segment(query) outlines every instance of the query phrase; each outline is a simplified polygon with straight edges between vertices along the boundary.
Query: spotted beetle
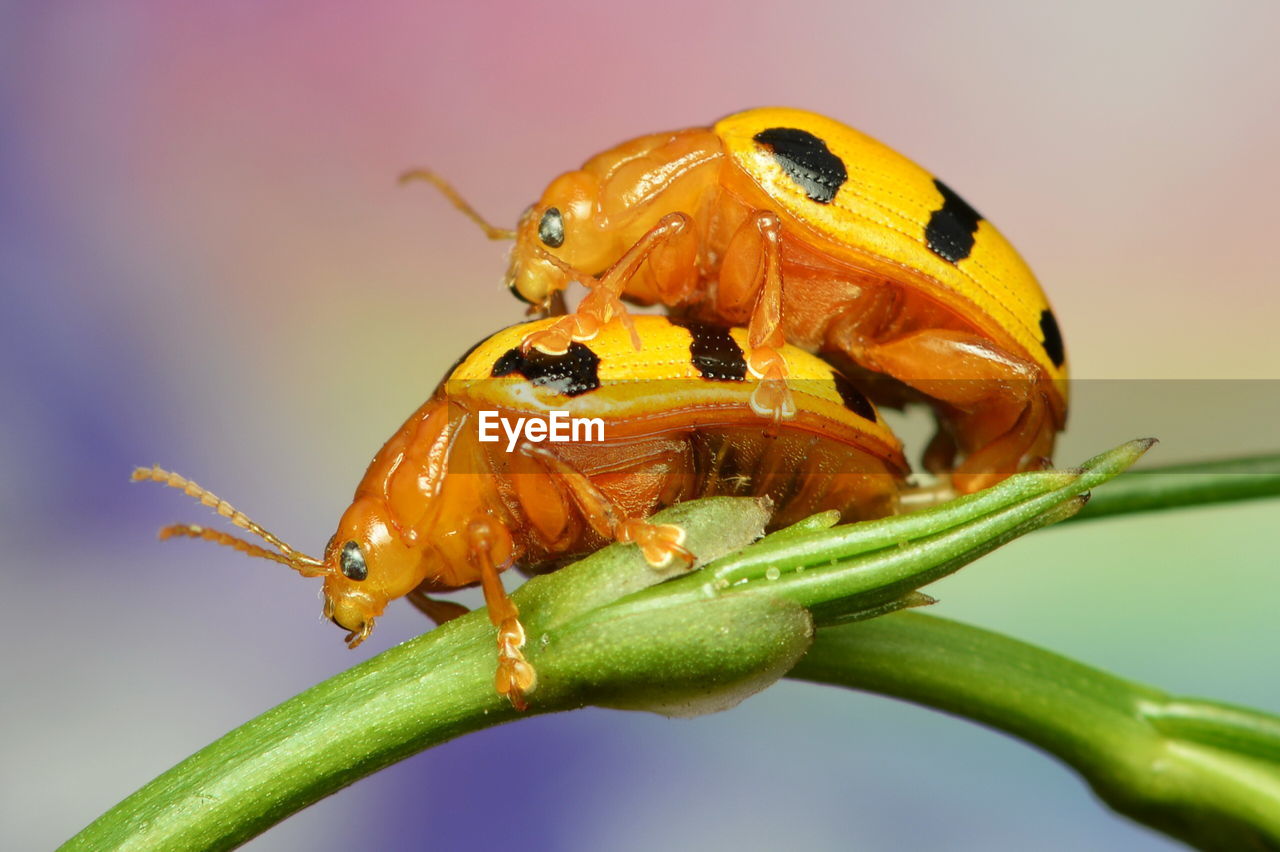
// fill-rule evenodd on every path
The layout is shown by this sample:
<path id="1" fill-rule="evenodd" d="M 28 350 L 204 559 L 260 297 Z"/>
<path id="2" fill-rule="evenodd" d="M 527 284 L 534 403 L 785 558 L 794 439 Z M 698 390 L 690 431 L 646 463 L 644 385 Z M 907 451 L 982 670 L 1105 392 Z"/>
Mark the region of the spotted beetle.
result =
<path id="1" fill-rule="evenodd" d="M 347 631 L 351 648 L 366 639 L 388 602 L 403 596 L 437 622 L 465 612 L 458 604 L 430 598 L 433 593 L 480 583 L 498 638 L 496 690 L 522 709 L 537 679 L 524 654 L 525 635 L 515 604 L 506 597 L 499 573 L 514 564 L 525 569 L 564 562 L 613 541 L 632 542 L 655 569 L 691 565 L 682 528 L 644 521 L 652 512 L 679 501 L 717 494 L 767 496 L 773 504 L 772 528 L 833 508 L 847 521 L 894 514 L 908 469 L 899 442 L 868 399 L 831 365 L 791 346 L 777 350 L 793 382 L 796 414 L 769 435 L 749 406 L 757 380 L 748 370 L 751 351 L 747 331 L 641 315 L 629 329 L 617 320 L 599 327 L 591 342 L 572 342 L 560 356 L 521 348 L 522 339 L 554 326 L 554 318 L 515 326 L 484 340 L 462 359 L 373 459 L 321 560 L 302 554 L 196 483 L 158 467 L 138 468 L 132 478 L 176 486 L 263 540 L 269 548 L 197 524 L 167 526 L 160 535 L 202 538 L 285 564 L 305 576 L 324 578 L 325 615 Z M 539 421 L 545 437 L 557 414 L 601 423 L 599 441 L 537 442 L 530 428 L 519 441 L 486 441 L 485 424 Z M 632 334 L 644 345 L 636 354 Z"/>
<path id="2" fill-rule="evenodd" d="M 434 181 L 494 238 L 515 238 L 507 282 L 517 296 L 544 310 L 558 304 L 568 283 L 577 279 L 589 290 L 575 311 L 525 341 L 525 347 L 560 354 L 574 341 L 589 341 L 603 323 L 626 312 L 619 298 L 642 304 L 662 303 L 680 314 L 722 324 L 749 324 L 752 374 L 761 378 L 752 405 L 763 416 L 789 417 L 794 407 L 779 349 L 784 341 L 830 357 L 850 360 L 873 376 L 888 377 L 876 399 L 924 398 L 936 408 L 940 429 L 925 454 L 925 467 L 936 472 L 954 471 L 950 482 L 963 493 L 993 484 L 1013 472 L 1047 465 L 1067 411 L 1067 361 L 1059 325 L 1036 279 L 1017 252 L 985 218 L 940 180 L 883 144 L 830 118 L 794 109 L 762 108 L 731 115 L 712 126 L 644 136 L 610 149 L 553 181 L 512 232 L 490 227 L 438 176 L 422 170 L 405 176 Z"/>

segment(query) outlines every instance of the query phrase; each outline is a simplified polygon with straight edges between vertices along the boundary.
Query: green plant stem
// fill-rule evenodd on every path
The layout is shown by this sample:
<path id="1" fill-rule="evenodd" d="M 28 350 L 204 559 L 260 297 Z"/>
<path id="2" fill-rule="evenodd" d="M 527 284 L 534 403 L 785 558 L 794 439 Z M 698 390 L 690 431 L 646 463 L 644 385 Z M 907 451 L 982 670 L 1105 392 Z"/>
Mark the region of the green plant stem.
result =
<path id="1" fill-rule="evenodd" d="M 686 528 L 689 547 L 711 565 L 665 584 L 632 547 L 613 546 L 551 574 L 530 580 L 514 596 L 529 635 L 528 656 L 540 675 L 529 714 L 569 709 L 591 704 L 689 715 L 722 709 L 767 686 L 794 666 L 813 640 L 813 616 L 828 624 L 875 616 L 929 601 L 916 589 L 1018 535 L 1069 516 L 1080 508 L 1087 491 L 1116 475 L 1139 457 L 1151 443 L 1137 440 L 1091 460 L 1077 470 L 1018 475 L 991 490 L 913 515 L 831 529 L 832 515 L 818 515 L 742 550 L 763 531 L 768 512 L 758 500 L 716 498 L 681 504 L 654 517 Z M 289 814 L 399 759 L 459 735 L 520 717 L 494 692 L 495 634 L 483 610 L 462 617 L 314 687 L 221 738 L 136 792 L 69 841 L 65 849 L 226 849 L 245 841 Z M 946 708 L 1004 728 L 1050 750 L 1060 740 L 1085 755 L 1104 748 L 1090 743 L 1090 731 L 1097 731 L 1106 749 L 1124 749 L 1125 730 L 1135 737 L 1157 730 L 1205 773 L 1222 775 L 1212 807 L 1244 824 L 1262 794 L 1225 779 L 1257 777 L 1257 790 L 1267 791 L 1271 768 L 1229 750 L 1244 743 L 1272 755 L 1280 739 L 1269 723 L 1246 711 L 1195 702 L 1169 702 L 1147 690 L 1146 727 L 1096 726 L 1070 737 L 1037 729 L 1032 710 L 1017 727 L 998 666 L 972 678 L 966 699 Z M 1122 682 L 1079 666 L 1076 692 L 1046 692 L 1046 701 L 1078 701 L 1093 695 L 1100 719 L 1109 705 L 1107 690 Z M 1141 772 L 1099 788 L 1110 802 L 1124 802 L 1128 783 L 1141 790 Z M 867 689 L 877 661 L 901 650 L 858 650 L 867 662 L 855 674 Z M 907 667 L 883 691 L 906 697 L 914 669 Z M 1070 704 L 1044 707 L 1049 723 L 1067 728 Z M 937 672 L 926 665 L 919 677 L 922 700 L 930 698 Z M 868 624 L 933 624 L 876 618 Z M 832 663 L 846 648 L 813 657 Z M 823 649 L 846 633 L 824 633 Z"/>
<path id="2" fill-rule="evenodd" d="M 1077 521 L 1131 513 L 1280 496 L 1280 455 L 1261 455 L 1213 462 L 1159 466 L 1131 471 L 1094 495 L 1087 506 L 1074 517 Z"/>
<path id="3" fill-rule="evenodd" d="M 937 617 L 914 613 L 897 613 L 883 618 L 819 630 L 811 650 L 788 677 L 880 693 L 940 710 L 998 729 L 1047 751 L 1077 770 L 1104 801 L 1120 813 L 1205 849 L 1272 849 L 1280 845 L 1280 718 L 1212 702 L 1178 699 L 1004 636 Z"/>
<path id="4" fill-rule="evenodd" d="M 483 610 L 465 615 L 317 685 L 227 734 L 137 791 L 68 842 L 65 850 L 199 850 L 232 848 L 307 805 L 395 761 L 459 735 L 520 717 L 494 689 L 495 633 Z M 571 622 L 573 614 L 659 579 L 634 549 L 614 546 L 557 573 L 529 580 L 517 595 L 531 635 L 545 639 L 536 660 L 542 679 L 530 713 L 569 709 L 588 703 L 679 708 L 703 700 L 731 703 L 779 678 L 807 648 L 813 631 L 806 612 L 784 602 L 742 597 L 702 608 L 695 619 L 682 610 L 623 620 L 602 638 L 599 628 L 546 630 L 548 618 Z M 690 546 L 712 558 L 759 537 L 768 514 L 756 500 L 720 498 L 675 506 L 660 519 L 687 525 Z"/>
<path id="5" fill-rule="evenodd" d="M 808 611 L 785 592 L 795 584 L 805 592 L 799 599 L 820 602 L 822 591 L 844 603 L 843 612 L 882 611 L 920 585 L 964 563 L 966 547 L 975 553 L 1078 508 L 1080 492 L 1129 466 L 1149 444 L 1137 442 L 1090 461 L 1084 471 L 1014 478 L 999 489 L 918 516 L 897 518 L 875 526 L 873 536 L 787 530 L 746 550 L 764 552 L 763 561 L 737 558 L 738 578 L 763 574 L 778 540 L 833 564 L 788 576 L 787 582 L 746 584 L 725 595 L 699 581 L 690 595 L 680 580 L 665 584 L 632 547 L 613 546 L 552 574 L 531 579 L 514 596 L 530 639 L 526 652 L 541 678 L 531 698 L 531 713 L 570 709 L 589 703 L 691 715 L 727 707 L 785 674 L 810 645 L 813 627 Z M 220 739 L 138 791 L 68 842 L 67 849 L 223 849 L 237 845 L 302 807 L 390 763 L 461 734 L 518 717 L 493 689 L 494 633 L 482 610 L 462 617 L 310 689 Z M 689 548 L 713 561 L 759 537 L 769 516 L 761 501 L 714 498 L 672 507 L 654 520 L 684 526 Z M 821 539 L 834 536 L 857 560 L 832 560 Z"/>
<path id="6" fill-rule="evenodd" d="M 234 730 L 142 788 L 71 840 L 64 848 L 90 850 L 232 849 L 295 811 L 384 766 L 463 733 L 510 720 L 516 713 L 492 689 L 492 674 L 484 665 L 494 642 L 483 618 L 459 619 L 420 638 L 412 655 L 401 646 L 312 688 Z"/>
<path id="7" fill-rule="evenodd" d="M 785 598 L 809 608 L 820 625 L 883 612 L 891 603 L 1025 533 L 1071 516 L 1083 506 L 1088 492 L 1119 474 L 1139 459 L 1155 441 L 1144 439 L 1130 442 L 1085 462 L 1079 469 L 1019 474 L 988 490 L 907 515 L 830 529 L 786 530 L 711 564 L 706 570 L 637 593 L 625 601 L 638 606 L 649 600 L 669 602 L 679 595 L 690 601 L 706 597 L 709 590 L 757 591 Z"/>

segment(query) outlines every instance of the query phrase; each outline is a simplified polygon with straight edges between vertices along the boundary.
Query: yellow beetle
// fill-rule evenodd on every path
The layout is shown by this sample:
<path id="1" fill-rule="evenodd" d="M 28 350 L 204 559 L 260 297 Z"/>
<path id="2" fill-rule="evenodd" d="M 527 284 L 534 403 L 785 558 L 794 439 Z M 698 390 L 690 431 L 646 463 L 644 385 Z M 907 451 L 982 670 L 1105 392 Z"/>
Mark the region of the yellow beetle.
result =
<path id="1" fill-rule="evenodd" d="M 942 181 L 878 141 L 827 117 L 795 109 L 762 107 L 729 116 L 712 126 L 643 136 L 606 151 L 553 181 L 512 232 L 489 227 L 441 178 L 422 170 L 405 176 L 430 179 L 495 237 L 515 237 L 508 284 L 521 299 L 550 311 L 570 281 L 581 281 L 590 291 L 575 311 L 525 340 L 525 348 L 563 354 L 572 341 L 589 341 L 603 324 L 626 313 L 620 298 L 641 304 L 661 303 L 701 321 L 748 325 L 752 354 L 748 367 L 761 380 L 752 399 L 756 413 L 782 420 L 796 410 L 779 347 L 789 342 L 896 380 L 870 389 L 883 402 L 924 397 L 938 412 L 939 432 L 924 455 L 927 469 L 953 472 L 952 484 L 963 493 L 985 487 L 1016 471 L 1045 466 L 1067 415 L 1067 361 L 1058 323 L 1034 275 L 1003 235 Z"/>
<path id="2" fill-rule="evenodd" d="M 591 344 L 573 343 L 564 355 L 520 351 L 521 339 L 554 321 L 545 320 L 504 330 L 481 342 L 452 368 L 430 398 L 396 431 L 372 461 L 321 560 L 299 552 L 205 489 L 160 467 L 137 469 L 133 477 L 179 488 L 265 541 L 269 548 L 196 524 L 165 527 L 161 535 L 202 538 L 287 565 L 305 576 L 324 579 L 325 614 L 346 630 L 352 648 L 368 636 L 388 602 L 402 596 L 438 622 L 466 611 L 460 605 L 430 597 L 436 593 L 480 582 L 497 637 L 496 689 L 521 710 L 536 682 L 534 667 L 524 657 L 525 631 L 498 575 L 506 568 L 545 569 L 614 541 L 633 542 L 656 570 L 688 566 L 694 557 L 683 547 L 684 529 L 644 520 L 655 511 L 680 501 L 716 494 L 766 496 L 774 509 L 769 528 L 782 527 L 821 511 L 836 510 L 845 521 L 893 515 L 907 470 L 899 442 L 864 396 L 831 365 L 793 347 L 779 349 L 794 385 L 798 413 L 768 436 L 748 403 L 755 381 L 748 374 L 749 345 L 744 331 L 644 315 L 634 322 L 645 349 L 637 356 L 627 329 L 618 322 L 602 326 Z"/>

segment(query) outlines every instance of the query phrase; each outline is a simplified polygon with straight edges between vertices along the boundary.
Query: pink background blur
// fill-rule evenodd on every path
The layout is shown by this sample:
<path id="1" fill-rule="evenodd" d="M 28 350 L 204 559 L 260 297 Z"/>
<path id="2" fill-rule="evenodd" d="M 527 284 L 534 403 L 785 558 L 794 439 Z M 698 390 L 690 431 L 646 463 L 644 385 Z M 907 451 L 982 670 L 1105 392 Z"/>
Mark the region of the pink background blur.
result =
<path id="1" fill-rule="evenodd" d="M 749 105 L 786 104 L 822 111 L 869 132 L 931 168 L 1002 229 L 1038 272 L 1063 327 L 1076 376 L 1092 380 L 1280 379 L 1276 198 L 1280 198 L 1280 5 L 1203 3 L 1014 3 L 567 3 L 552 4 L 262 3 L 0 3 L 0 392 L 0 534 L 7 634 L 0 713 L 0 848 L 50 848 L 179 758 L 299 690 L 425 628 L 408 606 L 395 607 L 359 652 L 345 652 L 311 585 L 274 566 L 204 545 L 154 542 L 160 524 L 208 516 L 175 492 L 126 485 L 132 465 L 162 462 L 209 486 L 304 551 L 321 548 L 370 457 L 466 346 L 522 314 L 500 283 L 505 246 L 492 244 L 426 186 L 396 188 L 400 170 L 426 164 L 449 176 L 490 219 L 509 225 L 554 175 L 628 136 L 703 123 Z M 592 710 L 485 731 L 411 759 L 315 806 L 250 844 L 250 849 L 484 847 L 551 849 L 741 848 L 1164 849 L 1172 844 L 1101 809 L 1075 776 L 1027 748 L 967 724 L 883 699 L 785 683 L 731 712 L 690 722 Z M 1275 501 L 1048 531 L 996 554 L 937 587 L 938 613 L 994 628 L 1159 687 L 1277 710 Z M 1125 406 L 1129 392 L 1081 393 L 1059 460 L 1070 463 L 1140 433 L 1164 438 L 1155 461 L 1278 448 L 1274 385 L 1237 385 L 1231 404 L 1193 394 L 1227 384 L 1141 383 L 1154 402 Z M 525 781 L 516 791 L 494 785 L 498 771 L 516 765 Z"/>

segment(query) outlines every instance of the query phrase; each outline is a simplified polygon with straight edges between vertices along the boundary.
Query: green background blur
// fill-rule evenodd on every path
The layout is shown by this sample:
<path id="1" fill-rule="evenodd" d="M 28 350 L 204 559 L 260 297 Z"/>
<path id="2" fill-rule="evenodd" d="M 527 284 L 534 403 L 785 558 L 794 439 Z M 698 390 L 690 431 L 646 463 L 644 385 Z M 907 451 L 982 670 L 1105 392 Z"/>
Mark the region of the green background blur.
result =
<path id="1" fill-rule="evenodd" d="M 746 106 L 785 104 L 822 111 L 868 132 L 931 168 L 1004 231 L 1036 270 L 1054 304 L 1080 384 L 1059 460 L 1068 464 L 1139 434 L 1162 437 L 1152 462 L 1280 449 L 1276 148 L 1280 142 L 1280 7 L 1273 3 L 762 3 L 571 3 L 554 4 L 272 3 L 0 3 L 0 424 L 0 546 L 7 645 L 0 664 L 0 847 L 50 848 L 176 760 L 297 691 L 424 629 L 423 618 L 397 605 L 356 653 L 320 617 L 318 589 L 279 567 L 202 544 L 154 542 L 160 524 L 209 516 L 175 492 L 126 484 L 132 465 L 159 462 L 207 485 L 302 550 L 320 550 L 369 459 L 466 346 L 522 314 L 500 284 L 505 254 L 424 185 L 397 189 L 395 175 L 414 164 L 438 168 L 496 223 L 511 224 L 554 174 L 629 136 L 703 123 Z M 469 736 L 364 781 L 273 829 L 249 849 L 602 848 L 1165 849 L 1173 844 L 1104 811 L 1075 777 L 1031 750 L 974 726 L 892 701 L 785 683 L 728 713 L 689 722 L 596 710 L 534 720 Z M 1278 711 L 1276 501 L 1050 529 L 1011 546 L 934 588 L 940 614 L 1001 630 L 1141 682 Z"/>

